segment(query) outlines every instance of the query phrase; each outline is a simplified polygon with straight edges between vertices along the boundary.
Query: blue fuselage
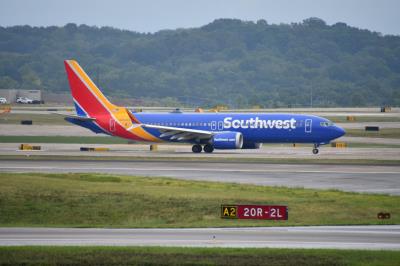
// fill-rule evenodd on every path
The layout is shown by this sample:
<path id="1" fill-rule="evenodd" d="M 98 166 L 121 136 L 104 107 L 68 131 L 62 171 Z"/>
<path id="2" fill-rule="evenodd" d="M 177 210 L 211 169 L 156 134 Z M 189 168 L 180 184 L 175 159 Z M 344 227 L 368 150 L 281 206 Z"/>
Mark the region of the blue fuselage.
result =
<path id="1" fill-rule="evenodd" d="M 319 116 L 296 114 L 269 113 L 134 113 L 135 117 L 141 122 L 139 123 L 161 126 L 201 130 L 216 132 L 238 132 L 242 133 L 244 143 L 303 143 L 326 144 L 332 140 L 344 135 L 345 131 L 328 120 Z M 171 141 L 166 136 L 164 139 L 158 129 L 145 129 L 151 134 L 167 141 Z"/>

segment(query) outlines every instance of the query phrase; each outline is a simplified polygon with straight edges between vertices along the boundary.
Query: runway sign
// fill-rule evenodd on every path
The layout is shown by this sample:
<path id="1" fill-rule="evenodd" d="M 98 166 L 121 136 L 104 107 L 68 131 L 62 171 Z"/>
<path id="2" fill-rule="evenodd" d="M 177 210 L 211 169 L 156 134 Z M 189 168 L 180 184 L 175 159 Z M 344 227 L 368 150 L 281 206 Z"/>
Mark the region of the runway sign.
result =
<path id="1" fill-rule="evenodd" d="M 275 205 L 221 205 L 221 218 L 236 219 L 253 219 L 274 220 L 288 220 L 288 210 L 287 206 Z"/>
<path id="2" fill-rule="evenodd" d="M 237 206 L 235 205 L 221 205 L 221 218 L 231 218 L 236 219 L 237 217 Z"/>

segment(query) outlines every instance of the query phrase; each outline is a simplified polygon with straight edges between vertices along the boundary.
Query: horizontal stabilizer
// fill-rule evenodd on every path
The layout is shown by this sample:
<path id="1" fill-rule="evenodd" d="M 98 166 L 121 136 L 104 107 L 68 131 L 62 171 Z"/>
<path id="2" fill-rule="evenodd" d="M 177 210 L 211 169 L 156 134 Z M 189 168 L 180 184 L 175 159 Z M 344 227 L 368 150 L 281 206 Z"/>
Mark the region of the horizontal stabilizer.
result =
<path id="1" fill-rule="evenodd" d="M 97 118 L 93 118 L 76 115 L 72 115 L 59 113 L 51 113 L 56 115 L 63 116 L 65 120 L 65 118 L 67 118 L 74 119 L 82 121 L 95 121 L 96 119 Z"/>

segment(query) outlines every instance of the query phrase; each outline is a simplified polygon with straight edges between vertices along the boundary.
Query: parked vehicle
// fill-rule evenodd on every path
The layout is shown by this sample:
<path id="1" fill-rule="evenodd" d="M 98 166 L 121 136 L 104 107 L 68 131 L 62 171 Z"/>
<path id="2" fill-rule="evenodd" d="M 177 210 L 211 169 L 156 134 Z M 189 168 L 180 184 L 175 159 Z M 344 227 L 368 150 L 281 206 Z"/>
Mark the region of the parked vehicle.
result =
<path id="1" fill-rule="evenodd" d="M 32 104 L 33 102 L 33 100 L 25 97 L 18 97 L 16 101 L 17 103 L 28 104 Z"/>
<path id="2" fill-rule="evenodd" d="M 3 97 L 0 97 L 0 104 L 6 104 L 7 103 L 7 99 Z"/>

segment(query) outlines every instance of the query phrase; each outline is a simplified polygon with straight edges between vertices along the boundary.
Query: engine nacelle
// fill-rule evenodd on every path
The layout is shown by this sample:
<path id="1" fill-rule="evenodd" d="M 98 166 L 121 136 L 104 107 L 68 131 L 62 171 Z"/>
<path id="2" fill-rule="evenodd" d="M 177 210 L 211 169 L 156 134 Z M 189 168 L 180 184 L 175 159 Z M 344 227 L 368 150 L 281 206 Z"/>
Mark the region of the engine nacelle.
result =
<path id="1" fill-rule="evenodd" d="M 242 133 L 238 132 L 222 132 L 214 135 L 212 139 L 214 149 L 241 149 L 243 145 L 243 137 Z"/>
<path id="2" fill-rule="evenodd" d="M 243 149 L 260 149 L 262 147 L 262 143 L 246 142 L 244 142 L 242 148 Z"/>

